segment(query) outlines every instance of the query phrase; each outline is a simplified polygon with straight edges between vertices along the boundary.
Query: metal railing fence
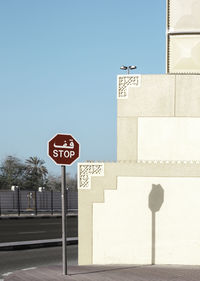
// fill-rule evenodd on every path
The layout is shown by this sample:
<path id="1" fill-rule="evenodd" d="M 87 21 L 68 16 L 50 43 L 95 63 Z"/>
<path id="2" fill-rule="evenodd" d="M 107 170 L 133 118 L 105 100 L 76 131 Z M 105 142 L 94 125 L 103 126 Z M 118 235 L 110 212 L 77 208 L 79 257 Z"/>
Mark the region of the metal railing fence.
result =
<path id="1" fill-rule="evenodd" d="M 50 214 L 52 215 L 57 214 L 61 214 L 62 210 L 61 205 L 61 192 L 55 191 L 41 191 L 43 192 L 36 191 L 20 190 L 18 189 L 14 191 L 5 190 L 3 191 L 0 190 L 0 215 L 16 215 L 20 216 L 22 214 L 29 214 L 33 215 L 44 214 Z M 67 212 L 77 212 L 78 208 L 78 192 L 76 191 L 67 190 Z"/>

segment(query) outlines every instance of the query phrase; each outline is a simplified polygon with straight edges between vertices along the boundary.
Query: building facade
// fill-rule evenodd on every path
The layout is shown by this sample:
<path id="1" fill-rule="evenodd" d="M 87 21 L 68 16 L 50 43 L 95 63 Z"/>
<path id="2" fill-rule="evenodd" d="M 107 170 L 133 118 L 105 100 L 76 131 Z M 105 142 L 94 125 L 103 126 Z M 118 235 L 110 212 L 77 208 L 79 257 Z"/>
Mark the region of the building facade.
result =
<path id="1" fill-rule="evenodd" d="M 119 75 L 117 79 L 117 162 L 109 163 L 102 163 L 98 162 L 78 164 L 79 207 L 79 265 L 97 264 L 200 264 L 200 150 L 200 54 L 200 2 L 193 0 L 168 0 L 167 7 L 167 73 L 160 75 Z"/>

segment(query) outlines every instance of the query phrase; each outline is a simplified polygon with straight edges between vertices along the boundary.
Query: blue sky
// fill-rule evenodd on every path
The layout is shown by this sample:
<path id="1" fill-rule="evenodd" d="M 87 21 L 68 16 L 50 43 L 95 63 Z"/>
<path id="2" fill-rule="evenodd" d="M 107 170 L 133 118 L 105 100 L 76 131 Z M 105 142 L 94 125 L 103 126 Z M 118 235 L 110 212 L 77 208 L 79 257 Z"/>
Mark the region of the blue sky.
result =
<path id="1" fill-rule="evenodd" d="M 118 68 L 123 64 L 137 66 L 135 73 L 165 73 L 165 35 L 166 25 L 165 21 L 166 5 L 165 0 L 142 0 L 138 1 L 132 0 L 73 0 L 1 0 L 0 5 L 0 115 L 1 124 L 0 147 L 0 161 L 10 154 L 24 160 L 31 156 L 37 156 L 45 161 L 49 172 L 56 174 L 60 174 L 60 167 L 54 164 L 47 156 L 47 141 L 57 133 L 70 133 L 81 143 L 81 156 L 79 161 L 93 160 L 106 161 L 116 161 L 116 108 L 117 104 L 116 95 L 116 78 L 118 74 L 126 74 Z M 69 173 L 76 174 L 76 163 L 66 169 Z"/>

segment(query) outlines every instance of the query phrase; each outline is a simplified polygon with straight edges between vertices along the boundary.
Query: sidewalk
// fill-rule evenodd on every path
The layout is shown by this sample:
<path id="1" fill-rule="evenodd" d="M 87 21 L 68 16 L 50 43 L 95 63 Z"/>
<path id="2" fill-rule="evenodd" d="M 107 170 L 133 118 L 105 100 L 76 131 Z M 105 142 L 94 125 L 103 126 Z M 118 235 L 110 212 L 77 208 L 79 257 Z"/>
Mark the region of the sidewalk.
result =
<path id="1" fill-rule="evenodd" d="M 37 268 L 29 268 L 17 271 L 13 273 L 9 273 L 5 274 L 2 280 L 7 281 L 21 281 L 25 280 L 32 281 L 88 281 L 153 281 L 200 281 L 200 266 L 173 266 L 165 265 L 161 266 L 157 265 L 156 266 L 146 265 L 129 265 L 97 266 L 68 266 L 68 275 L 64 276 L 62 273 L 62 266 L 56 265 L 54 266 L 45 267 Z"/>

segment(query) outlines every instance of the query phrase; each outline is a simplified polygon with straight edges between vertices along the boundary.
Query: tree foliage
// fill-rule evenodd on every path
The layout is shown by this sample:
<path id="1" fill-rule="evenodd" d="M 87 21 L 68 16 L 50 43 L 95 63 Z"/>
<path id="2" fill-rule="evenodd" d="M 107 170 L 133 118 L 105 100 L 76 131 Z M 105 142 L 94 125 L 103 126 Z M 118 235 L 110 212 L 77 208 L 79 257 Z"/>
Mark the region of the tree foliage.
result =
<path id="1" fill-rule="evenodd" d="M 17 186 L 21 189 L 32 190 L 38 190 L 39 187 L 45 187 L 46 190 L 50 190 L 61 191 L 61 177 L 55 175 L 49 174 L 45 164 L 44 160 L 40 159 L 36 156 L 27 158 L 24 163 L 18 158 L 13 156 L 7 156 L 2 162 L 0 168 L 0 190 L 10 190 L 12 185 Z M 70 174 L 66 174 L 66 180 L 67 188 L 71 190 L 77 190 L 77 182 L 76 177 L 71 177 Z"/>
<path id="2" fill-rule="evenodd" d="M 11 187 L 12 185 L 21 186 L 23 182 L 23 180 L 25 173 L 25 166 L 21 161 L 21 160 L 16 157 L 12 156 L 8 156 L 2 163 L 1 167 L 0 168 L 0 188 L 2 189 L 6 189 Z"/>

